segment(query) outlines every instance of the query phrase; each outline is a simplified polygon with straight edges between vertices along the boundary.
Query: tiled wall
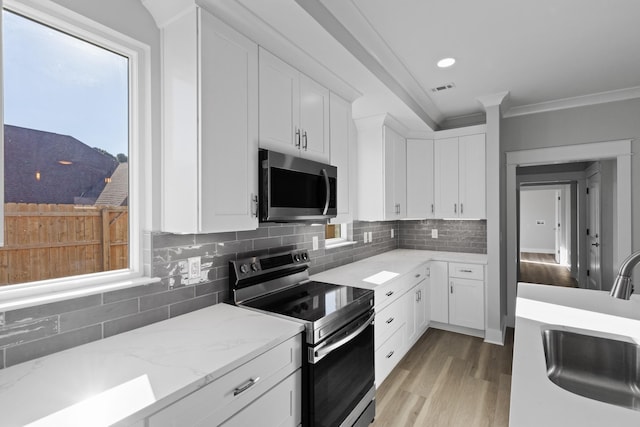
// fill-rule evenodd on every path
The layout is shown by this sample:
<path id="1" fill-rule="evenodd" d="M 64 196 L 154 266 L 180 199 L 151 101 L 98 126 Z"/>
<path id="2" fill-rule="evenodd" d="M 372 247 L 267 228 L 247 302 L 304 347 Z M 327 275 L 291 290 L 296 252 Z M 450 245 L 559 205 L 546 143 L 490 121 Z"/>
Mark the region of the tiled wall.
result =
<path id="1" fill-rule="evenodd" d="M 487 253 L 487 243 L 486 220 L 445 220 L 428 219 L 424 220 L 400 221 L 400 237 L 399 248 L 455 252 Z M 433 229 L 438 229 L 438 239 L 431 238 Z"/>
<path id="2" fill-rule="evenodd" d="M 355 222 L 349 232 L 357 244 L 333 249 L 324 249 L 324 230 L 323 226 L 297 225 L 264 225 L 254 231 L 221 233 L 202 235 L 182 235 L 155 233 L 151 240 L 152 274 L 163 279 L 158 283 L 93 295 L 0 313 L 0 369 L 25 361 L 107 337 L 224 301 L 228 300 L 228 261 L 242 255 L 271 253 L 297 248 L 310 249 L 312 274 L 398 248 L 398 222 Z M 202 278 L 195 284 L 186 284 L 186 259 L 194 256 L 201 256 Z M 373 232 L 373 243 L 363 244 L 363 232 Z M 312 236 L 318 236 L 320 250 L 312 251 Z M 391 228 L 395 229 L 395 237 L 391 238 Z"/>

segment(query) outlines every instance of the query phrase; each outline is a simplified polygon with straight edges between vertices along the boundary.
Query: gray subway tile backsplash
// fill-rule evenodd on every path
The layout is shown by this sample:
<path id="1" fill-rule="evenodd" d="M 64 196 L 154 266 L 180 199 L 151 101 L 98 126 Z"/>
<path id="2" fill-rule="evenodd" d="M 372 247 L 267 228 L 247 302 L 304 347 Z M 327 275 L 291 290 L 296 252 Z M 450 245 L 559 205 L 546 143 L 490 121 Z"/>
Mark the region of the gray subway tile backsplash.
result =
<path id="1" fill-rule="evenodd" d="M 230 261 L 240 257 L 260 255 L 294 249 L 308 249 L 311 260 L 310 274 L 313 274 L 399 248 L 486 253 L 486 221 L 457 221 L 421 220 L 419 221 L 355 222 L 348 228 L 356 244 L 330 249 L 324 247 L 324 226 L 304 224 L 262 224 L 255 230 L 197 235 L 186 235 L 155 232 L 149 233 L 148 249 L 151 259 L 148 266 L 152 276 L 160 278 L 160 282 L 37 306 L 0 313 L 0 369 L 28 360 L 88 342 L 118 334 L 192 311 L 229 300 L 228 282 Z M 195 284 L 189 284 L 186 266 L 187 257 L 201 256 L 201 279 Z M 21 334 L 20 340 L 8 338 L 7 328 L 18 328 Z M 364 244 L 364 232 L 372 232 L 373 242 Z M 439 229 L 439 239 L 431 239 L 432 228 Z M 319 249 L 313 250 L 313 236 L 318 237 Z M 36 333 L 32 325 L 44 326 Z M 391 238 L 391 228 L 395 235 Z"/>

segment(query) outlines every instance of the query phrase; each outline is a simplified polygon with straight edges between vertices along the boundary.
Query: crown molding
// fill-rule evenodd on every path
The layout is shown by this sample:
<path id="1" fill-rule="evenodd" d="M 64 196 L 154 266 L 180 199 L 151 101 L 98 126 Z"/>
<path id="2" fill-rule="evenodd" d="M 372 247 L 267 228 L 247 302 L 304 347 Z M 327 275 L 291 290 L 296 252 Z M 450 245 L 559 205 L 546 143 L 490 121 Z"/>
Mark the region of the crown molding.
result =
<path id="1" fill-rule="evenodd" d="M 514 117 L 526 115 L 580 107 L 592 105 L 626 100 L 640 98 L 640 86 L 630 88 L 610 91 L 569 98 L 527 105 L 512 107 L 507 110 L 502 117 Z"/>

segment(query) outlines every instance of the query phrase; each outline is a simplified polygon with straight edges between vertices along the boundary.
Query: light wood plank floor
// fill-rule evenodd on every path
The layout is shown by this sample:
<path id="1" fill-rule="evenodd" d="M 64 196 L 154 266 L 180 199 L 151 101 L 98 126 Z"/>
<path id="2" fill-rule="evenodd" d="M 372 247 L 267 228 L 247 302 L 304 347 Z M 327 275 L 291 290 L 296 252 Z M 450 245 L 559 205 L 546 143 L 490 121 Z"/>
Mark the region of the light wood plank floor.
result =
<path id="1" fill-rule="evenodd" d="M 578 283 L 571 275 L 568 267 L 555 264 L 554 254 L 545 254 L 521 252 L 520 275 L 519 281 L 567 287 L 578 287 Z"/>
<path id="2" fill-rule="evenodd" d="M 513 347 L 513 329 L 508 329 L 505 347 L 485 343 L 479 338 L 441 330 L 429 329 L 401 361 L 377 390 L 376 399 L 376 418 L 372 426 L 376 427 L 389 426 L 470 427 L 474 426 L 507 427 L 508 423 Z"/>

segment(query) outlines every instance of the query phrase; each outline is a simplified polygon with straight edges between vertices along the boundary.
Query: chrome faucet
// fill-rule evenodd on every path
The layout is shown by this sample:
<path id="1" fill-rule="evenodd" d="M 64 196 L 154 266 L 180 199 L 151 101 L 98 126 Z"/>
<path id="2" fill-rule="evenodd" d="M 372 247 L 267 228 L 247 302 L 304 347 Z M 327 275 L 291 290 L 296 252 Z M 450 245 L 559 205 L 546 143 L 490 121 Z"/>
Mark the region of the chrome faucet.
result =
<path id="1" fill-rule="evenodd" d="M 628 257 L 622 264 L 610 292 L 610 295 L 615 298 L 628 300 L 633 292 L 633 286 L 631 276 L 633 269 L 640 261 L 640 251 L 637 251 Z"/>

